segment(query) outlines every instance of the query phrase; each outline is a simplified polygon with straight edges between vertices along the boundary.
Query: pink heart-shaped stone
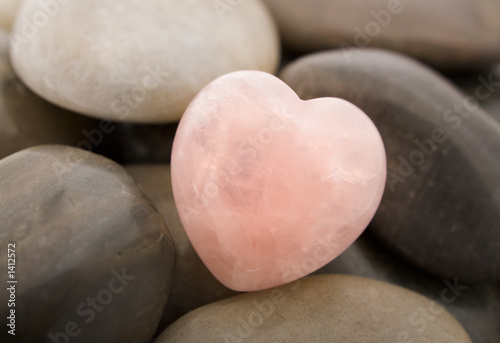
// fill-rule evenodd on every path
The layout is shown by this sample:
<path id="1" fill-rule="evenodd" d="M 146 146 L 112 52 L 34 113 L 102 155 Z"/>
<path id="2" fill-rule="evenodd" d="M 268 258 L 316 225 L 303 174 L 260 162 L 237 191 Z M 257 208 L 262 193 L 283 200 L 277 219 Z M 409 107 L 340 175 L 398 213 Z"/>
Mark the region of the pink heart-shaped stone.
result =
<path id="1" fill-rule="evenodd" d="M 206 86 L 191 103 L 181 120 L 175 137 L 171 161 L 173 190 L 180 217 L 190 241 L 204 263 L 219 281 L 233 290 L 250 291 L 272 287 L 295 280 L 312 272 L 326 264 L 343 252 L 364 230 L 372 218 L 381 200 L 386 178 L 386 163 L 384 147 L 378 131 L 370 119 L 358 108 L 345 100 L 334 98 L 325 98 L 303 101 L 284 83 L 272 75 L 255 71 L 241 71 L 224 75 Z"/>

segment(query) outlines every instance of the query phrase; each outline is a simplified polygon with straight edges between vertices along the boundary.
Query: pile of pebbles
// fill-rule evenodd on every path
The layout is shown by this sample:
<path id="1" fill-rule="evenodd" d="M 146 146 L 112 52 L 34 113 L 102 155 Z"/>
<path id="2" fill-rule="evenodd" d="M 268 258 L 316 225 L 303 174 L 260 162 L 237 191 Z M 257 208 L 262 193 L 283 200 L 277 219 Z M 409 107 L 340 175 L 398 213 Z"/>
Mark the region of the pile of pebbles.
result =
<path id="1" fill-rule="evenodd" d="M 86 0 L 0 0 L 0 283 L 1 342 L 143 342 L 500 342 L 500 13 L 500 3 L 494 0 L 467 1 L 354 0 L 148 0 Z M 277 75 L 304 100 L 322 97 L 339 97 L 354 103 L 372 119 L 382 136 L 387 156 L 387 181 L 382 203 L 365 233 L 341 255 L 312 275 L 277 288 L 241 294 L 224 287 L 205 267 L 185 235 L 173 198 L 169 162 L 177 124 L 191 100 L 206 84 L 221 75 L 238 70 L 259 70 Z"/>

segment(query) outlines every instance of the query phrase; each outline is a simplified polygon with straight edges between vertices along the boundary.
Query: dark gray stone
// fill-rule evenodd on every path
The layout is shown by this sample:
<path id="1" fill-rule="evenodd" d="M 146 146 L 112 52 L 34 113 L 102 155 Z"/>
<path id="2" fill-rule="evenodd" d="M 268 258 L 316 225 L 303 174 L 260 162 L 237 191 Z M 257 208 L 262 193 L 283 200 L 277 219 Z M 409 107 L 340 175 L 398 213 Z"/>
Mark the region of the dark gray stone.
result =
<path id="1" fill-rule="evenodd" d="M 426 273 L 399 259 L 391 253 L 369 232 L 365 232 L 356 242 L 337 258 L 316 272 L 320 274 L 327 273 L 337 273 L 354 275 L 372 278 L 401 286 L 431 298 L 447 309 L 463 326 L 474 343 L 485 343 L 500 342 L 500 284 L 496 283 L 464 284 L 460 279 L 441 279 Z"/>
<path id="2" fill-rule="evenodd" d="M 455 74 L 451 75 L 451 80 L 463 91 L 468 95 L 473 97 L 478 100 L 481 106 L 495 119 L 500 122 L 500 63 L 493 68 L 476 73 L 470 74 Z"/>
<path id="3" fill-rule="evenodd" d="M 183 315 L 194 309 L 212 302 L 238 294 L 220 283 L 210 272 L 203 263 L 192 246 L 185 232 L 180 220 L 175 203 L 172 190 L 170 169 L 170 165 L 127 165 L 126 169 L 142 187 L 165 220 L 171 233 L 176 250 L 177 256 L 171 296 L 164 313 L 159 327 L 161 331 Z"/>
<path id="4" fill-rule="evenodd" d="M 7 248 L 10 243 L 15 244 L 16 314 L 16 337 L 8 335 L 5 325 L 0 332 L 0 341 L 5 342 L 127 342 L 145 343 L 153 336 L 168 298 L 175 259 L 174 247 L 165 223 L 149 199 L 123 168 L 110 160 L 80 149 L 55 145 L 44 145 L 23 150 L 0 160 L 0 266 L 4 268 L 0 276 L 1 287 L 0 317 L 7 318 L 9 311 L 7 304 Z"/>
<path id="5" fill-rule="evenodd" d="M 343 51 L 324 52 L 304 57 L 286 67 L 281 77 L 304 99 L 328 96 L 344 98 L 364 110 L 374 122 L 382 135 L 386 150 L 388 165 L 388 176 L 386 188 L 381 204 L 371 224 L 371 229 L 385 244 L 420 268 L 444 278 L 453 279 L 457 277 L 464 282 L 493 281 L 500 280 L 500 124 L 480 108 L 472 97 L 466 97 L 441 76 L 418 62 L 398 54 L 380 50 L 365 49 L 354 53 L 350 62 L 346 60 Z"/>

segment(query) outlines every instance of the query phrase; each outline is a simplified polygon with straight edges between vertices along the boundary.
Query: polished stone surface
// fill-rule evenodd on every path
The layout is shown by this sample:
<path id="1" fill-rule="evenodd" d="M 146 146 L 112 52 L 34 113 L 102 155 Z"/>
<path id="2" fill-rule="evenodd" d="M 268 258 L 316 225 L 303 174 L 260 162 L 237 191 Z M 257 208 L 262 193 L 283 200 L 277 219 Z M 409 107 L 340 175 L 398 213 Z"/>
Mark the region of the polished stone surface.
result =
<path id="1" fill-rule="evenodd" d="M 7 305 L 7 244 L 14 243 L 16 253 L 16 312 L 17 320 L 15 342 L 123 342 L 146 343 L 154 334 L 169 295 L 175 258 L 174 247 L 164 221 L 145 194 L 122 167 L 103 157 L 74 148 L 57 145 L 43 145 L 21 151 L 0 160 L 0 251 L 0 263 L 5 269 L 0 278 L 2 284 L 0 316 L 5 319 L 10 311 Z M 0 342 L 13 342 L 4 327 L 0 332 Z"/>
<path id="2" fill-rule="evenodd" d="M 397 51 L 419 59 L 437 68 L 458 70 L 479 68 L 500 61 L 500 22 L 497 17 L 500 12 L 500 3 L 495 0 L 479 0 L 475 1 L 463 0 L 421 0 L 417 1 L 405 0 L 314 0 L 263 0 L 269 7 L 278 24 L 285 46 L 304 52 L 338 48 L 356 47 L 359 51 L 368 47 L 377 47 Z M 350 53 L 344 53 L 345 58 L 350 60 Z"/>
<path id="3" fill-rule="evenodd" d="M 90 143 L 86 135 L 98 126 L 98 121 L 64 110 L 49 103 L 31 92 L 15 75 L 11 66 L 8 53 L 8 35 L 0 29 L 0 159 L 25 148 L 41 144 L 59 144 L 76 145 L 80 143 L 82 147 L 93 149 L 98 147 Z"/>
<path id="4" fill-rule="evenodd" d="M 378 206 L 384 188 L 386 165 L 384 148 L 378 131 L 366 115 L 358 108 L 341 99 L 327 98 L 303 102 L 284 82 L 269 74 L 253 71 L 243 71 L 228 74 L 215 80 L 200 92 L 187 109 L 178 127 L 172 153 L 172 182 L 175 199 L 183 225 L 192 244 L 203 261 L 218 280 L 231 289 L 245 291 L 264 289 L 292 281 L 310 273 L 329 262 L 349 246 L 367 226 Z"/>
<path id="5" fill-rule="evenodd" d="M 485 343 L 500 342 L 500 283 L 491 283 L 467 284 L 458 279 L 437 278 L 420 270 L 388 251 L 369 231 L 365 231 L 358 240 L 336 259 L 315 273 L 347 274 L 367 277 L 401 286 L 426 296 L 438 302 L 457 319 L 468 333 L 472 341 L 476 343 Z"/>
<path id="6" fill-rule="evenodd" d="M 462 343 L 471 342 L 466 332 L 452 315 L 430 299 L 403 288 L 371 279 L 344 275 L 316 275 L 277 288 L 235 296 L 197 309 L 183 317 L 165 330 L 155 343 L 237 342 L 259 343 L 284 342 L 292 343 L 315 342 L 369 342 Z"/>
<path id="7" fill-rule="evenodd" d="M 184 230 L 177 211 L 172 191 L 170 165 L 137 164 L 125 165 L 126 169 L 143 189 L 165 220 L 172 236 L 176 252 L 176 262 L 171 294 L 159 326 L 161 330 L 188 312 L 203 305 L 237 294 L 224 286 L 212 275 L 195 252 Z"/>
<path id="8" fill-rule="evenodd" d="M 500 149 L 500 124 L 481 109 L 474 98 L 465 96 L 444 78 L 425 66 L 399 54 L 373 49 L 366 49 L 354 55 L 351 62 L 347 62 L 342 51 L 323 52 L 305 57 L 289 65 L 282 73 L 282 78 L 304 99 L 326 96 L 338 96 L 354 103 L 367 113 L 380 131 L 386 148 L 388 164 L 387 186 L 381 204 L 371 224 L 371 230 L 394 251 L 419 267 L 443 278 L 453 279 L 457 277 L 464 282 L 492 281 L 500 279 L 500 180 L 500 161 L 497 156 Z M 481 84 L 480 92 L 483 96 L 489 92 L 488 85 Z"/>
<path id="9" fill-rule="evenodd" d="M 19 20 L 14 27 L 12 59 L 16 72 L 29 87 L 45 98 L 63 107 L 99 118 L 126 122 L 157 123 L 178 121 L 191 100 L 204 86 L 217 77 L 232 71 L 246 69 L 274 72 L 279 58 L 279 45 L 277 29 L 265 6 L 258 1 L 243 1 L 230 6 L 230 10 L 217 7 L 213 1 L 201 0 L 153 0 L 144 2 L 140 0 L 105 0 L 67 1 L 52 8 L 50 16 L 40 9 L 39 0 L 25 0 L 18 16 L 26 20 Z"/>

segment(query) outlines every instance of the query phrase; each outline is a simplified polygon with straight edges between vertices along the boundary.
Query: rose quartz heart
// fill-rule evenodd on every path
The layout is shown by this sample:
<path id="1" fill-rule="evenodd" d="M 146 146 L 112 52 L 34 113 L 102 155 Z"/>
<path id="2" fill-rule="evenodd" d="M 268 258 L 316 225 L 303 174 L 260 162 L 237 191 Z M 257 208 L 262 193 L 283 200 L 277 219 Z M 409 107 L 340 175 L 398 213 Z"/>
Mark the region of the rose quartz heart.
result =
<path id="1" fill-rule="evenodd" d="M 180 217 L 190 241 L 204 263 L 219 281 L 233 290 L 246 291 L 260 290 L 293 281 L 314 271 L 334 259 L 356 240 L 371 220 L 381 200 L 386 178 L 386 163 L 384 147 L 378 131 L 372 122 L 361 110 L 345 100 L 334 98 L 325 98 L 303 101 L 284 83 L 272 75 L 255 71 L 241 71 L 224 75 L 206 86 L 191 103 L 180 122 L 174 142 L 171 165 L 173 191 Z"/>

